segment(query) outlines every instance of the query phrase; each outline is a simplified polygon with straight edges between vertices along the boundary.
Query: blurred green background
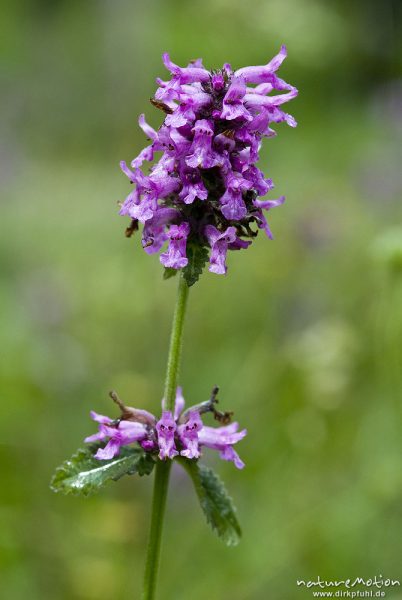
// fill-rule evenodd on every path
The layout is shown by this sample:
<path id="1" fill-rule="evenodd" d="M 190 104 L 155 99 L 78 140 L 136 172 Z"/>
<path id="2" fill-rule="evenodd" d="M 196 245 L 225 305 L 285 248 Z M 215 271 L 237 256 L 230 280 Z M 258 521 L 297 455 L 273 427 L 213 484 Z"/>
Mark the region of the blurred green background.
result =
<path id="1" fill-rule="evenodd" d="M 176 280 L 163 281 L 158 257 L 148 257 L 140 248 L 139 238 L 124 239 L 125 220 L 117 215 L 117 203 L 130 189 L 117 164 L 138 154 L 145 140 L 136 123 L 140 111 L 157 127 L 162 115 L 149 104 L 157 76 L 167 77 L 160 56 L 166 49 L 179 65 L 201 56 L 210 69 L 228 61 L 235 67 L 266 63 L 285 42 L 290 53 L 279 74 L 300 89 L 300 97 L 288 107 L 299 122 L 297 130 L 278 125 L 279 136 L 264 145 L 260 167 L 276 182 L 276 193 L 288 196 L 285 206 L 269 214 L 275 242 L 260 237 L 249 251 L 230 255 L 227 278 L 206 273 L 191 291 L 181 378 L 187 400 L 192 404 L 207 398 L 214 383 L 221 385 L 221 408 L 232 410 L 250 433 L 238 449 L 247 466 L 243 472 L 209 454 L 205 461 L 216 466 L 237 504 L 244 531 L 242 544 L 227 550 L 205 525 L 189 482 L 176 470 L 171 484 L 158 597 L 168 600 L 289 600 L 313 597 L 296 586 L 296 579 L 372 577 L 377 574 L 402 580 L 402 445 L 401 441 L 402 351 L 402 154 L 401 4 L 395 1 L 255 0 L 132 1 L 126 0 L 29 0 L 4 3 L 1 20 L 2 134 L 0 143 L 2 212 L 0 313 L 1 343 L 1 478 L 0 593 L 6 600 L 120 600 L 139 597 L 149 517 L 151 479 L 126 478 L 90 500 L 52 495 L 47 486 L 53 469 L 95 430 L 88 410 L 114 414 L 107 390 L 115 388 L 126 403 L 157 411 L 161 396 Z M 386 598 L 402 599 L 398 587 Z"/>

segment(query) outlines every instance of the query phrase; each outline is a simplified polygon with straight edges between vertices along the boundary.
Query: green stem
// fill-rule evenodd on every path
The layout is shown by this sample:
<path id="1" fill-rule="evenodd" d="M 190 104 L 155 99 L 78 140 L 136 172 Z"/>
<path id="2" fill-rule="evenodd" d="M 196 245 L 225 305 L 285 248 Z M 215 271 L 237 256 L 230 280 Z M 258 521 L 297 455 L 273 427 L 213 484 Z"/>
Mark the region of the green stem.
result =
<path id="1" fill-rule="evenodd" d="M 156 584 L 159 564 L 163 525 L 171 465 L 171 461 L 158 461 L 155 470 L 155 475 L 152 504 L 151 523 L 148 543 L 144 579 L 143 595 L 142 596 L 143 600 L 153 600 L 155 597 Z"/>
<path id="2" fill-rule="evenodd" d="M 171 465 L 171 460 L 158 462 L 155 469 L 155 475 L 151 514 L 151 522 L 146 561 L 142 600 L 153 600 L 155 596 L 156 583 L 159 564 L 163 525 Z M 189 288 L 181 273 L 180 278 L 172 326 L 168 358 L 164 396 L 167 410 L 174 410 L 175 395 L 177 384 L 181 353 L 182 339 L 184 320 L 187 303 Z"/>
<path id="3" fill-rule="evenodd" d="M 181 273 L 180 278 L 175 309 L 173 319 L 170 342 L 167 366 L 164 395 L 167 410 L 174 411 L 176 389 L 178 381 L 178 376 L 180 364 L 183 328 L 189 290 L 189 287 Z"/>

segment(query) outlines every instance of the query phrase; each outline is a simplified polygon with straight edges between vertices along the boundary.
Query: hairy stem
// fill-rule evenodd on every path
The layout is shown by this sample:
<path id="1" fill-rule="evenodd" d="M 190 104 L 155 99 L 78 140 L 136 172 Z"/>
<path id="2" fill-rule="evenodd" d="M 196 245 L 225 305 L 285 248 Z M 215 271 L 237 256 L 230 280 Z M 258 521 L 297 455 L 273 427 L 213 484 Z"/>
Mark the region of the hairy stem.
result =
<path id="1" fill-rule="evenodd" d="M 189 290 L 189 288 L 184 278 L 181 274 L 179 284 L 175 309 L 173 319 L 171 334 L 167 366 L 164 395 L 167 410 L 174 411 L 175 397 L 176 389 L 178 381 L 178 376 L 180 364 L 183 328 Z"/>
<path id="2" fill-rule="evenodd" d="M 151 522 L 146 561 L 143 592 L 142 600 L 154 600 L 160 555 L 163 525 L 171 465 L 171 461 L 167 460 L 163 462 L 159 460 L 156 466 L 151 514 Z M 175 395 L 177 385 L 180 362 L 184 319 L 186 310 L 189 288 L 181 273 L 180 278 L 175 309 L 173 319 L 170 341 L 164 395 L 167 410 L 174 411 Z"/>

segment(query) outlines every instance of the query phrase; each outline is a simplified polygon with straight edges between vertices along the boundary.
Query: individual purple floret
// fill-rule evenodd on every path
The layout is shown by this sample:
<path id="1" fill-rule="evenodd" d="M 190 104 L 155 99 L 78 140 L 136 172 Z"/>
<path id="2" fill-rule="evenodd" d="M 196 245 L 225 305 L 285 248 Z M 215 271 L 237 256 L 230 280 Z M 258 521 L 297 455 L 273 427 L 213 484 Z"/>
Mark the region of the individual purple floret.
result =
<path id="1" fill-rule="evenodd" d="M 159 458 L 163 460 L 168 458 L 172 459 L 180 453 L 176 450 L 175 442 L 176 423 L 171 412 L 169 411 L 163 411 L 162 418 L 156 423 L 157 438 L 159 449 Z"/>
<path id="2" fill-rule="evenodd" d="M 210 271 L 218 274 L 225 274 L 227 270 L 226 263 L 226 255 L 229 248 L 236 240 L 236 231 L 235 227 L 228 227 L 225 231 L 221 232 L 212 225 L 208 225 L 205 229 L 205 234 L 211 247 L 210 267 L 209 268 Z"/>
<path id="3" fill-rule="evenodd" d="M 199 443 L 199 431 L 203 428 L 203 424 L 199 414 L 197 411 L 191 411 L 188 415 L 188 420 L 179 426 L 178 431 L 180 441 L 183 447 L 181 455 L 190 459 L 195 458 L 199 458 L 200 454 Z"/>
<path id="4" fill-rule="evenodd" d="M 179 225 L 172 225 L 168 231 L 167 236 L 169 240 L 169 245 L 167 251 L 160 256 L 160 261 L 165 267 L 177 269 L 185 267 L 188 262 L 186 255 L 186 242 L 191 228 L 187 222 L 184 222 Z"/>
<path id="5" fill-rule="evenodd" d="M 201 430 L 198 437 L 199 444 L 219 451 L 222 459 L 234 462 L 235 466 L 240 469 L 244 468 L 244 463 L 233 448 L 233 445 L 245 437 L 246 433 L 246 429 L 238 432 L 238 423 L 233 423 L 227 426 L 219 428 L 219 431 L 215 428 L 208 427 L 204 426 Z"/>
<path id="6" fill-rule="evenodd" d="M 131 169 L 123 161 L 120 166 L 134 187 L 121 206 L 120 214 L 131 218 L 130 234 L 138 228 L 138 221 L 144 224 L 142 244 L 147 253 L 159 252 L 167 242 L 168 246 L 159 259 L 164 266 L 176 270 L 185 268 L 188 264 L 188 245 L 210 248 L 210 272 L 226 274 L 225 258 L 227 250 L 246 249 L 261 228 L 272 238 L 264 211 L 282 204 L 284 200 L 258 200 L 273 188 L 273 183 L 256 167 L 263 138 L 277 135 L 270 125 L 284 121 L 293 128 L 297 125 L 295 119 L 282 110 L 282 105 L 297 96 L 298 91 L 275 74 L 286 57 L 286 47 L 282 46 L 279 53 L 266 65 L 245 67 L 234 71 L 227 63 L 220 70 L 208 71 L 199 59 L 182 68 L 172 62 L 168 54 L 163 54 L 163 63 L 172 76 L 168 81 L 157 80 L 158 88 L 151 103 L 165 113 L 165 120 L 157 131 L 148 125 L 143 114 L 139 119 L 139 124 L 150 142 L 131 163 Z M 148 173 L 143 169 L 144 162 L 154 160 L 157 153 L 161 154 Z M 234 241 L 224 245 L 223 241 L 228 231 L 235 236 Z"/>
<path id="7" fill-rule="evenodd" d="M 109 440 L 107 444 L 104 448 L 100 448 L 95 455 L 95 457 L 102 460 L 111 459 L 119 453 L 121 446 L 144 440 L 147 436 L 147 428 L 143 423 L 125 420 L 120 421 L 118 427 L 114 427 L 114 423 L 110 418 L 98 414 L 91 410 L 91 417 L 96 421 L 100 423 L 99 432 L 84 439 L 86 443 L 91 442 Z"/>
<path id="8" fill-rule="evenodd" d="M 231 417 L 231 413 L 222 413 L 215 408 L 218 388 L 214 388 L 211 398 L 207 401 L 186 410 L 181 388 L 177 388 L 174 414 L 170 411 L 165 410 L 165 404 L 162 400 L 162 417 L 158 420 L 149 412 L 124 406 L 115 393 L 110 394 L 122 411 L 121 418 L 114 421 L 107 417 L 91 412 L 91 417 L 99 423 L 99 432 L 86 438 L 85 442 L 108 441 L 105 447 L 97 450 L 95 457 L 100 460 L 110 459 L 119 454 L 121 446 L 128 445 L 137 441 L 145 451 L 156 453 L 161 460 L 172 459 L 176 456 L 180 455 L 189 459 L 198 459 L 204 446 L 218 451 L 222 459 L 232 461 L 239 470 L 245 466 L 232 446 L 245 437 L 246 430 L 238 431 L 238 423 L 227 424 Z M 218 421 L 225 425 L 218 427 L 204 426 L 201 415 L 210 411 Z"/>

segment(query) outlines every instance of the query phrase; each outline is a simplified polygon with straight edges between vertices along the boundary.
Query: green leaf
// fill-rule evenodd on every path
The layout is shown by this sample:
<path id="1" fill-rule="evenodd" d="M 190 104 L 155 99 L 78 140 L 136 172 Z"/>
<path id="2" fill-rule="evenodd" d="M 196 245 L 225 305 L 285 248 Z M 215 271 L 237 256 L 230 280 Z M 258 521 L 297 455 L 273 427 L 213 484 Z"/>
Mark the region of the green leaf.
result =
<path id="1" fill-rule="evenodd" d="M 154 460 L 150 455 L 140 448 L 136 447 L 122 447 L 119 455 L 110 460 L 100 461 L 94 458 L 94 454 L 99 447 L 99 444 L 93 444 L 83 449 L 79 449 L 72 457 L 57 468 L 50 485 L 51 489 L 57 493 L 71 494 L 87 496 L 96 492 L 108 482 L 117 480 L 123 476 L 137 473 L 141 476 L 150 474 L 154 466 Z"/>
<path id="2" fill-rule="evenodd" d="M 223 483 L 213 470 L 193 460 L 178 458 L 178 461 L 188 473 L 192 480 L 203 511 L 207 521 L 215 532 L 227 546 L 233 546 L 239 543 L 241 535 L 241 529 L 236 516 L 236 510 L 231 499 L 226 490 Z"/>
<path id="3" fill-rule="evenodd" d="M 183 270 L 183 276 L 186 282 L 189 287 L 198 281 L 199 278 L 208 259 L 209 255 L 208 248 L 195 243 L 187 243 L 187 252 L 188 262 L 187 266 Z"/>
<path id="4" fill-rule="evenodd" d="M 165 267 L 163 274 L 163 279 L 165 279 L 165 280 L 175 276 L 178 272 L 178 269 L 168 268 L 170 267 Z"/>

